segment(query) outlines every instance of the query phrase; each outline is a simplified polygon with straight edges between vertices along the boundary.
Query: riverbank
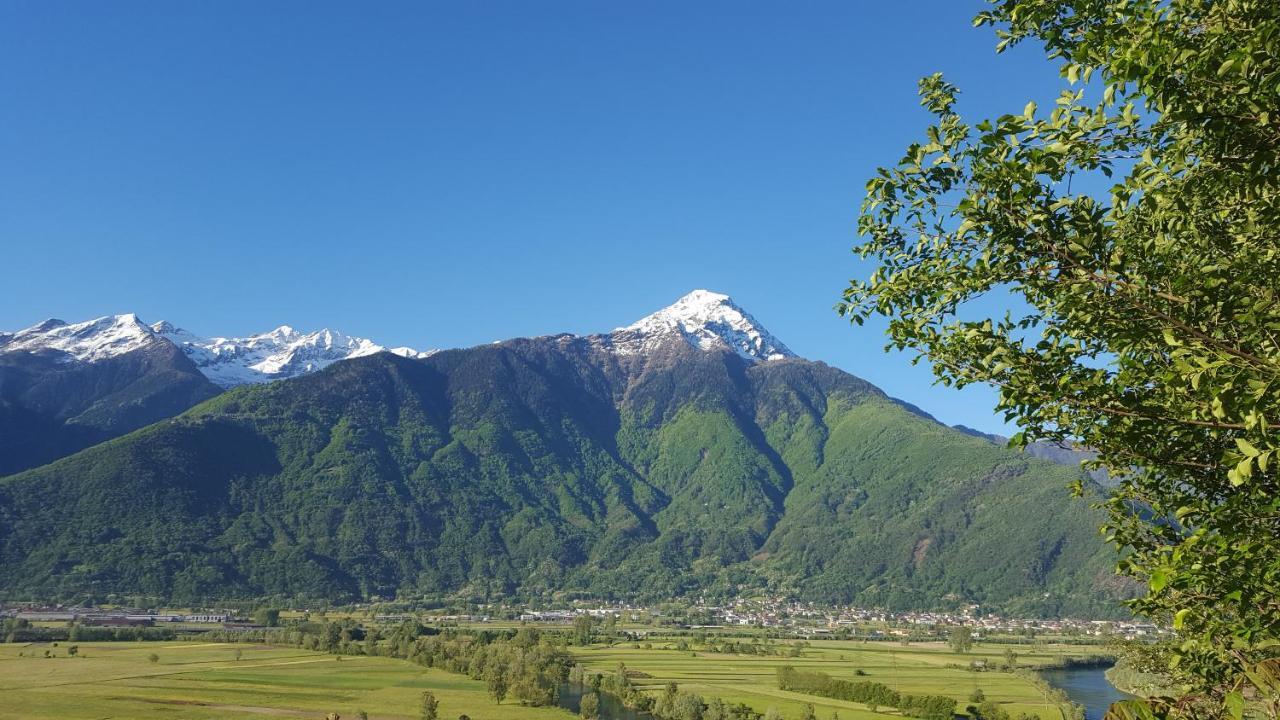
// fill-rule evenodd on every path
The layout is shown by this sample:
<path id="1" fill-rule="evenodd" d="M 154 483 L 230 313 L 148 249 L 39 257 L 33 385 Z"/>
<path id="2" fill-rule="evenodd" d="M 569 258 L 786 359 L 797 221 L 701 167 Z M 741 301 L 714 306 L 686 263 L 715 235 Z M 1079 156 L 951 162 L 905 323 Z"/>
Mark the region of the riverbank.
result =
<path id="1" fill-rule="evenodd" d="M 1133 697 L 1111 685 L 1107 677 L 1110 667 L 1094 666 L 1077 666 L 1066 668 L 1042 670 L 1038 673 L 1044 681 L 1065 695 L 1073 703 L 1082 708 L 1084 720 L 1101 720 L 1111 704 Z"/>

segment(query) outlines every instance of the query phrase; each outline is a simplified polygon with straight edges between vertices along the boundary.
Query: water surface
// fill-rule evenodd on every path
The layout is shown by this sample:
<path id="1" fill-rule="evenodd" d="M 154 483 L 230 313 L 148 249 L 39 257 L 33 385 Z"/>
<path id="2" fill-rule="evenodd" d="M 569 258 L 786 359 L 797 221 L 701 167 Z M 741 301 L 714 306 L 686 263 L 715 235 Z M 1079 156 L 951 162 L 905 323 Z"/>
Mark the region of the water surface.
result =
<path id="1" fill-rule="evenodd" d="M 1110 667 L 1104 666 L 1046 670 L 1040 671 L 1040 675 L 1050 684 L 1063 690 L 1072 701 L 1085 707 L 1087 720 L 1101 720 L 1107 709 L 1112 703 L 1134 697 L 1116 689 L 1106 680 L 1105 673 Z"/>
<path id="2" fill-rule="evenodd" d="M 652 715 L 637 711 L 624 705 L 611 695 L 604 693 L 599 693 L 600 700 L 599 707 L 601 720 L 656 720 Z M 588 685 L 573 683 L 567 683 L 560 687 L 557 701 L 557 705 L 575 714 L 580 713 L 580 703 L 583 695 L 594 690 Z"/>

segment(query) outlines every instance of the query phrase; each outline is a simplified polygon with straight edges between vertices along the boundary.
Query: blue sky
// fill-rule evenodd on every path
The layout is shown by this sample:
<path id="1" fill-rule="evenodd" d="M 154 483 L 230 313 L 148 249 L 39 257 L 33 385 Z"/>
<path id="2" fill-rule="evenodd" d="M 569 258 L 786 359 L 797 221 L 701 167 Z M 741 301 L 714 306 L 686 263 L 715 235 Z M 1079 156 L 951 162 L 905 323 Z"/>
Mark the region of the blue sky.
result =
<path id="1" fill-rule="evenodd" d="M 798 353 L 844 368 L 950 422 L 999 431 L 992 391 L 936 388 L 926 366 L 909 367 L 907 355 L 883 353 L 882 323 L 853 329 L 831 311 L 848 278 L 870 272 L 850 252 L 863 184 L 879 165 L 892 164 L 928 122 L 914 95 L 917 78 L 941 70 L 963 90 L 961 111 L 973 116 L 1020 112 L 1027 100 L 1052 101 L 1062 83 L 1034 47 L 996 56 L 992 32 L 969 25 L 982 3 L 953 0 L 894 2 L 233 2 L 0 2 L 0 329 L 17 329 L 51 316 L 73 321 L 122 311 L 175 322 L 199 334 L 247 334 L 287 323 L 303 330 L 327 326 L 391 345 L 453 348 L 535 333 L 604 331 L 630 322 L 699 286 L 730 294 Z"/>

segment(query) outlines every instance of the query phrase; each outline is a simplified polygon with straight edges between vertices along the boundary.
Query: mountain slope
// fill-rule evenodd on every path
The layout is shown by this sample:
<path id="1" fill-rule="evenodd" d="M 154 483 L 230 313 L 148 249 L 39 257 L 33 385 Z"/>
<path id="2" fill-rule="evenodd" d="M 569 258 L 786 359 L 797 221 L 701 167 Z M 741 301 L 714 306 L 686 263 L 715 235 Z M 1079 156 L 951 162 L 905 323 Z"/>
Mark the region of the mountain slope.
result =
<path id="1" fill-rule="evenodd" d="M 124 315 L 71 325 L 51 320 L 21 333 L 0 335 L 0 476 L 46 463 L 89 446 L 177 414 L 219 392 L 176 347 L 153 336 L 134 316 Z"/>
<path id="2" fill-rule="evenodd" d="M 851 374 L 782 353 L 780 342 L 740 343 L 743 328 L 720 322 L 702 333 L 679 322 L 588 337 L 554 336 L 441 352 L 419 361 L 385 353 L 343 361 L 298 379 L 228 391 L 181 416 L 0 482 L 0 590 L 7 597 L 117 592 L 181 599 L 270 595 L 339 599 L 395 595 L 537 596 L 564 591 L 657 598 L 700 590 L 727 591 L 767 585 L 814 599 L 893 604 L 897 608 L 973 601 L 1032 612 L 1097 612 L 1101 604 L 1095 581 L 1108 575 L 1108 552 L 1095 533 L 1098 517 L 1064 490 L 1074 471 L 993 446 L 910 412 Z"/>
<path id="3" fill-rule="evenodd" d="M 164 322 L 147 325 L 130 313 L 71 324 L 52 319 L 15 333 L 0 333 L 0 476 L 41 465 L 97 443 L 182 412 L 226 388 L 299 376 L 344 359 L 382 352 L 387 349 L 368 340 L 326 330 L 303 334 L 284 325 L 269 333 L 242 338 L 200 338 Z M 403 347 L 389 351 L 409 358 L 429 355 Z"/>

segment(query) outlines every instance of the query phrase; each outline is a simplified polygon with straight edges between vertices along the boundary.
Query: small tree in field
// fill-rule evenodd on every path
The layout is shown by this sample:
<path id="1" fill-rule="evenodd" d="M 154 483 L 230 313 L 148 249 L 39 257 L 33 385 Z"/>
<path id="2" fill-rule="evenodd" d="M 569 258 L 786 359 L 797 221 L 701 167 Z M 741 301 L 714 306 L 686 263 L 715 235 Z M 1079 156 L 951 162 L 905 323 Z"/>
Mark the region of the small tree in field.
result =
<path id="1" fill-rule="evenodd" d="M 580 716 L 585 720 L 597 720 L 599 717 L 599 695 L 593 692 L 584 694 L 581 699 L 580 706 Z"/>
<path id="2" fill-rule="evenodd" d="M 485 676 L 487 687 L 491 696 L 495 698 L 496 701 L 499 705 L 505 697 L 509 689 L 509 679 L 507 674 L 505 665 L 498 662 L 493 662 L 487 668 L 485 672 Z"/>
<path id="3" fill-rule="evenodd" d="M 438 720 L 438 710 L 439 704 L 437 699 L 431 691 L 424 691 L 422 695 L 420 716 L 421 720 Z"/>
<path id="4" fill-rule="evenodd" d="M 972 630 L 965 626 L 956 626 L 951 629 L 948 638 L 948 644 L 953 651 L 959 653 L 967 653 L 972 649 L 973 641 Z"/>
<path id="5" fill-rule="evenodd" d="M 575 640 L 578 645 L 588 645 L 592 643 L 594 639 L 594 622 L 592 617 L 588 615 L 579 615 L 574 618 L 573 628 Z"/>
<path id="6" fill-rule="evenodd" d="M 161 658 L 155 653 L 150 653 L 147 658 L 149 663 L 153 664 L 157 664 Z"/>

